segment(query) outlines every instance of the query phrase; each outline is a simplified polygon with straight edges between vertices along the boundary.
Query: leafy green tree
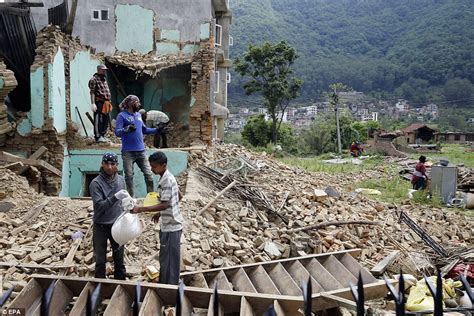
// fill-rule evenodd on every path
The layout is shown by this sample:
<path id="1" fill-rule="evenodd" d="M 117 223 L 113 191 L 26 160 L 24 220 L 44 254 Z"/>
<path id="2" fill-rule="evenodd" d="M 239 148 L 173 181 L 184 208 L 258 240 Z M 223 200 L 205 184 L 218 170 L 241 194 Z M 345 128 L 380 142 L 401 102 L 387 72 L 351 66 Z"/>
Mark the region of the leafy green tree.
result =
<path id="1" fill-rule="evenodd" d="M 270 140 L 269 135 L 271 132 L 267 123 L 265 119 L 264 115 L 258 115 L 256 116 L 252 116 L 247 122 L 242 131 L 242 135 L 243 139 L 253 146 L 258 147 L 258 146 L 263 147 L 267 145 Z"/>
<path id="2" fill-rule="evenodd" d="M 255 93 L 261 93 L 265 101 L 264 103 L 272 120 L 271 131 L 271 140 L 276 144 L 278 132 L 281 126 L 282 120 L 290 101 L 299 96 L 299 91 L 302 84 L 302 80 L 296 77 L 292 76 L 293 72 L 291 68 L 297 57 L 296 50 L 284 41 L 274 44 L 267 42 L 260 46 L 249 45 L 248 50 L 244 55 L 242 59 L 238 58 L 235 62 L 235 69 L 240 75 L 250 77 L 250 80 L 244 83 L 243 87 L 248 95 Z"/>
<path id="3" fill-rule="evenodd" d="M 271 122 L 266 121 L 264 115 L 257 115 L 251 117 L 247 122 L 243 129 L 242 133 L 242 138 L 251 145 L 257 147 L 264 147 L 268 145 L 271 141 L 272 130 L 271 129 Z M 278 132 L 277 138 L 277 142 L 282 145 L 283 150 L 290 152 L 296 152 L 296 143 L 292 128 L 286 124 L 282 124 Z"/>

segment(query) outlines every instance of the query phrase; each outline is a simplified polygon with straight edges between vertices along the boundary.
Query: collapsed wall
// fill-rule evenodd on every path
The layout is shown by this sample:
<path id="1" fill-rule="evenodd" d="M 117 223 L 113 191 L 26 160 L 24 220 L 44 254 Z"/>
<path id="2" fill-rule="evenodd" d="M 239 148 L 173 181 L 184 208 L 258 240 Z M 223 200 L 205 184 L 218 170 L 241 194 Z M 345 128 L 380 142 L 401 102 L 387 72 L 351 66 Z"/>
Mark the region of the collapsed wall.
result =
<path id="1" fill-rule="evenodd" d="M 0 59 L 0 146 L 4 145 L 7 137 L 7 133 L 11 132 L 15 127 L 8 121 L 7 108 L 5 100 L 9 92 L 13 90 L 17 86 L 17 82 L 13 72 L 7 69 L 5 63 Z"/>
<path id="2" fill-rule="evenodd" d="M 17 121 L 15 133 L 2 144 L 6 149 L 11 150 L 23 156 L 28 157 L 41 147 L 44 146 L 49 150 L 40 158 L 62 171 L 65 147 L 67 149 L 67 128 L 71 127 L 69 91 L 69 62 L 79 50 L 89 50 L 77 40 L 61 32 L 59 27 L 50 25 L 38 33 L 36 40 L 36 55 L 31 68 L 31 86 L 32 98 L 31 111 L 27 113 L 17 112 Z M 41 181 L 38 189 L 49 195 L 57 195 L 61 189 L 61 177 L 44 168 L 41 172 Z"/>

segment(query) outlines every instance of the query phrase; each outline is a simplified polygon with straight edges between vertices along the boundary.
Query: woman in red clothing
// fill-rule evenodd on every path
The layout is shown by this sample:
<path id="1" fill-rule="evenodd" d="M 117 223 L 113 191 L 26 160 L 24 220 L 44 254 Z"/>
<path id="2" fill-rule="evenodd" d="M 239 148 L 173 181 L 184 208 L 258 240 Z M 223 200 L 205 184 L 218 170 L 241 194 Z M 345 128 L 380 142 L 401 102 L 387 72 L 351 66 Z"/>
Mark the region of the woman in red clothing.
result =
<path id="1" fill-rule="evenodd" d="M 419 157 L 419 163 L 416 164 L 415 170 L 413 174 L 411 182 L 413 185 L 413 189 L 417 190 L 421 189 L 425 189 L 426 185 L 426 181 L 428 178 L 426 174 L 426 166 L 425 168 L 426 157 L 422 155 L 422 156 Z"/>

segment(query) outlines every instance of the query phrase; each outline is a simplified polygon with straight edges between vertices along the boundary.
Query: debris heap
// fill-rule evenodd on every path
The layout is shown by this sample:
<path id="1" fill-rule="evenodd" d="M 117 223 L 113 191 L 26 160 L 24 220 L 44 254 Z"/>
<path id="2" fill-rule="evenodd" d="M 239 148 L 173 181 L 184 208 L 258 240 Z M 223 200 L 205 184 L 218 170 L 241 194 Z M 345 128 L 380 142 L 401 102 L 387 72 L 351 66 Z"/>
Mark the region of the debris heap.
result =
<path id="1" fill-rule="evenodd" d="M 311 173 L 285 165 L 263 153 L 254 153 L 235 145 L 218 145 L 205 150 L 190 151 L 185 189 L 182 175 L 178 178 L 182 191 L 187 193 L 181 202 L 181 208 L 186 220 L 183 242 L 182 271 L 189 271 L 270 260 L 313 253 L 321 253 L 358 248 L 362 249 L 361 262 L 370 269 L 394 250 L 404 253 L 403 260 L 396 260 L 389 271 L 398 273 L 401 266 L 404 272 L 417 274 L 438 264 L 445 265 L 454 257 L 468 254 L 465 249 L 472 249 L 473 235 L 472 219 L 462 213 L 410 204 L 400 206 L 372 201 L 364 196 L 353 193 L 354 179 L 383 177 L 383 170 L 373 170 L 360 174 L 341 174 Z M 45 197 L 30 190 L 25 179 L 3 168 L 0 177 L 0 268 L 4 290 L 14 285 L 17 292 L 25 284 L 27 275 L 37 271 L 44 273 L 83 276 L 93 276 L 94 262 L 91 239 L 92 205 L 90 200 Z M 142 219 L 146 229 L 140 237 L 125 246 L 125 262 L 131 279 L 145 279 L 147 266 L 159 267 L 157 256 L 159 249 L 158 230 L 151 221 L 151 215 L 143 215 Z M 441 258 L 407 224 L 397 222 L 401 209 L 449 254 L 447 258 Z M 214 177 L 206 176 L 201 170 L 212 170 Z M 224 187 L 235 181 L 234 185 L 221 195 Z M 108 253 L 110 263 L 113 256 Z"/>

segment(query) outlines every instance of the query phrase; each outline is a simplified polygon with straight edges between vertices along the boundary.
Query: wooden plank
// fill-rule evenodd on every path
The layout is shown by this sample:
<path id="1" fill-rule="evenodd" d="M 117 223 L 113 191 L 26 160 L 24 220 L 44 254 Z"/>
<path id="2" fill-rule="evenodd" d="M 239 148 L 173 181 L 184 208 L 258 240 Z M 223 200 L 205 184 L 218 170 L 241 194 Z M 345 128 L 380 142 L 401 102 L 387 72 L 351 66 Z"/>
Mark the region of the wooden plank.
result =
<path id="1" fill-rule="evenodd" d="M 27 212 L 22 218 L 23 221 L 28 224 L 32 223 L 37 217 L 48 203 L 49 203 L 50 199 L 48 198 L 46 198 L 46 199 L 32 209 Z"/>
<path id="2" fill-rule="evenodd" d="M 276 313 L 276 315 L 281 316 L 286 316 L 286 313 L 280 304 L 278 300 L 275 300 L 273 304 L 274 309 Z"/>
<path id="3" fill-rule="evenodd" d="M 323 287 L 315 280 L 302 264 L 300 261 L 293 261 L 295 262 L 288 263 L 284 265 L 284 266 L 290 275 L 294 280 L 296 284 L 302 285 L 303 283 L 307 283 L 309 278 L 311 278 L 312 291 L 313 293 L 317 293 L 323 291 L 324 291 Z"/>
<path id="4" fill-rule="evenodd" d="M 64 315 L 64 311 L 68 306 L 73 297 L 72 293 L 66 285 L 59 279 L 54 286 L 53 294 L 50 305 L 49 310 L 49 315 Z"/>
<path id="5" fill-rule="evenodd" d="M 336 278 L 341 285 L 346 288 L 351 284 L 349 283 L 356 284 L 357 280 L 355 276 L 349 271 L 346 268 L 337 258 L 331 255 L 322 262 L 322 264 L 327 271 Z"/>
<path id="6" fill-rule="evenodd" d="M 115 289 L 107 307 L 103 315 L 105 316 L 128 315 L 131 311 L 132 304 L 133 300 L 132 299 L 121 285 L 118 285 Z"/>
<path id="7" fill-rule="evenodd" d="M 91 282 L 87 282 L 77 299 L 71 310 L 69 314 L 69 316 L 82 316 L 86 314 L 87 302 L 88 293 L 92 293 L 93 289 L 94 291 L 94 286 Z"/>
<path id="8" fill-rule="evenodd" d="M 400 254 L 400 250 L 397 250 L 393 251 L 387 256 L 373 267 L 370 271 L 373 275 L 378 276 L 382 275 L 391 264 L 398 258 Z"/>
<path id="9" fill-rule="evenodd" d="M 302 296 L 286 296 L 270 294 L 253 293 L 233 291 L 220 291 L 219 299 L 225 308 L 226 313 L 236 313 L 240 311 L 242 300 L 244 296 L 256 314 L 262 315 L 274 300 L 278 300 L 283 309 L 290 315 L 298 315 L 298 310 L 303 307 Z M 52 280 L 61 279 L 75 295 L 78 295 L 84 287 L 86 282 L 102 283 L 104 297 L 110 297 L 114 288 L 118 285 L 123 286 L 129 293 L 133 293 L 136 285 L 136 281 L 125 281 L 109 279 L 100 279 L 81 277 L 46 275 L 33 274 L 31 278 L 35 278 L 42 287 L 46 288 Z M 141 282 L 142 290 L 155 289 L 165 305 L 175 305 L 178 286 L 165 284 Z M 185 293 L 195 308 L 208 308 L 210 298 L 213 293 L 213 289 L 208 289 L 192 287 L 186 287 Z M 385 282 L 381 280 L 364 286 L 364 294 L 367 300 L 384 297 L 387 292 Z M 313 294 L 312 304 L 314 312 L 338 306 L 335 302 L 326 300 L 319 294 Z M 327 293 L 348 299 L 352 299 L 352 294 L 348 288 L 328 292 Z M 390 280 L 392 284 L 396 284 L 396 280 Z"/>
<path id="10" fill-rule="evenodd" d="M 240 312 L 239 316 L 254 316 L 255 314 L 252 307 L 251 306 L 244 296 L 241 299 Z"/>
<path id="11" fill-rule="evenodd" d="M 267 272 L 274 283 L 277 287 L 280 293 L 284 295 L 292 295 L 297 296 L 302 295 L 301 290 L 298 285 L 291 276 L 281 263 L 276 263 L 273 267 L 268 267 Z"/>
<path id="12" fill-rule="evenodd" d="M 218 306 L 218 311 L 217 315 L 215 315 L 214 310 L 214 301 L 215 297 L 214 294 L 213 294 L 210 299 L 209 304 L 208 311 L 207 315 L 210 316 L 224 316 L 224 309 L 221 303 L 219 301 Z"/>
<path id="13" fill-rule="evenodd" d="M 32 159 L 35 160 L 39 159 L 42 155 L 48 151 L 48 149 L 44 146 L 42 146 L 36 150 L 28 159 Z M 29 166 L 24 166 L 19 170 L 19 174 L 21 174 L 28 170 Z"/>
<path id="14" fill-rule="evenodd" d="M 324 289 L 326 291 L 341 289 L 344 287 L 319 263 L 319 261 L 314 258 L 309 261 L 304 263 L 305 267 L 308 271 Z"/>
<path id="15" fill-rule="evenodd" d="M 20 293 L 12 302 L 9 306 L 12 309 L 21 308 L 25 308 L 25 315 L 39 315 L 39 308 L 41 304 L 43 289 L 39 283 L 35 279 L 31 279 Z"/>
<path id="16" fill-rule="evenodd" d="M 46 162 L 41 160 L 27 159 L 14 155 L 10 154 L 6 152 L 0 151 L 0 161 L 11 162 L 15 162 L 19 161 L 25 164 L 26 165 L 41 167 L 48 170 L 54 174 L 60 177 L 62 176 L 62 172 L 58 169 L 50 164 Z"/>
<path id="17" fill-rule="evenodd" d="M 187 296 L 187 294 L 186 293 L 183 297 L 182 306 L 182 315 L 192 315 L 193 313 L 193 306 L 190 300 Z"/>
<path id="18" fill-rule="evenodd" d="M 79 238 L 74 240 L 66 257 L 64 261 L 64 265 L 73 265 L 74 261 L 74 258 L 77 251 L 82 242 L 82 239 Z M 62 275 L 66 275 L 68 271 L 68 269 L 66 268 L 59 274 Z"/>
<path id="19" fill-rule="evenodd" d="M 229 282 L 224 272 L 223 271 L 219 271 L 214 278 L 211 279 L 209 283 L 209 287 L 212 289 L 214 288 L 216 283 L 217 283 L 217 288 L 220 290 L 227 290 L 232 291 L 232 286 Z"/>
<path id="20" fill-rule="evenodd" d="M 256 268 L 250 269 L 245 270 L 250 279 L 258 293 L 273 294 L 280 295 L 279 291 L 265 270 L 262 266 L 257 266 Z"/>
<path id="21" fill-rule="evenodd" d="M 256 293 L 256 290 L 249 278 L 248 276 L 242 268 L 239 268 L 231 277 L 231 282 L 235 291 L 248 292 Z"/>
<path id="22" fill-rule="evenodd" d="M 0 267 L 15 267 L 19 268 L 36 269 L 61 269 L 74 267 L 74 265 L 73 264 L 69 265 L 59 264 L 38 264 L 26 263 L 6 262 L 0 262 Z"/>
<path id="23" fill-rule="evenodd" d="M 357 278 L 359 277 L 359 271 L 361 275 L 363 280 L 363 284 L 371 283 L 377 280 L 376 279 L 376 278 L 356 261 L 353 257 L 346 254 L 344 255 L 343 255 L 338 258 L 339 260 L 346 268 L 348 270 Z"/>
<path id="24" fill-rule="evenodd" d="M 155 290 L 151 289 L 148 289 L 147 291 L 139 312 L 139 316 L 156 315 L 161 315 L 162 311 L 163 303 L 161 299 L 158 295 Z"/>
<path id="25" fill-rule="evenodd" d="M 352 310 L 356 311 L 357 310 L 357 306 L 355 302 L 348 299 L 343 298 L 330 294 L 322 292 L 321 295 L 325 300 L 328 300 L 337 303 L 338 306 L 346 308 Z"/>

